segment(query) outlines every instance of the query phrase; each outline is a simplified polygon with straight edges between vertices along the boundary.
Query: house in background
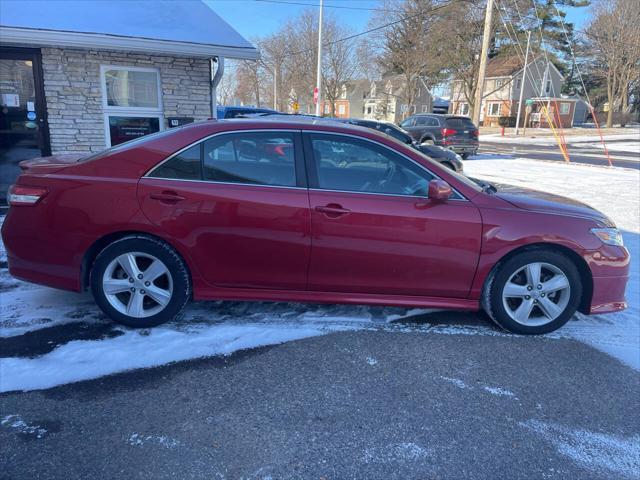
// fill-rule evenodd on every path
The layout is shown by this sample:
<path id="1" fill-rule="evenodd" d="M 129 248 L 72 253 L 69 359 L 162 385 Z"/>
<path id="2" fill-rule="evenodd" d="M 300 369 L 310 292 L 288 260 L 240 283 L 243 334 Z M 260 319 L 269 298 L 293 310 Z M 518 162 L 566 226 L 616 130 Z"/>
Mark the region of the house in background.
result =
<path id="1" fill-rule="evenodd" d="M 534 107 L 539 105 L 539 110 L 532 113 L 542 113 L 542 106 L 548 104 L 559 112 L 559 118 L 565 128 L 571 127 L 573 116 L 573 101 L 561 98 L 560 93 L 565 79 L 552 62 L 548 62 L 542 56 L 531 60 L 527 66 L 526 78 L 524 78 L 523 62 L 519 56 L 513 56 L 498 56 L 490 59 L 487 66 L 480 119 L 481 126 L 499 126 L 499 117 L 511 117 L 514 124 L 519 108 L 521 109 L 521 126 L 524 125 L 526 100 L 535 98 Z M 471 115 L 470 107 L 464 93 L 462 81 L 455 79 L 452 84 L 451 113 L 461 115 Z M 549 126 L 545 114 L 531 116 L 532 126 Z M 520 90 L 524 88 L 523 97 L 523 105 L 519 105 Z"/>
<path id="2" fill-rule="evenodd" d="M 366 119 L 386 121 L 394 123 L 398 123 L 408 116 L 417 113 L 431 113 L 433 108 L 433 99 L 430 92 L 422 85 L 417 85 L 415 100 L 413 105 L 407 105 L 402 102 L 405 86 L 405 81 L 403 76 L 396 76 L 383 78 L 382 80 L 370 82 L 369 91 L 364 93 L 364 113 L 362 117 Z"/>
<path id="3" fill-rule="evenodd" d="M 58 0 L 2 0 L 0 20 L 0 204 L 5 201 L 4 194 L 19 172 L 18 161 L 43 155 L 71 152 L 95 152 L 127 140 L 192 121 L 215 116 L 215 97 L 212 93 L 214 61 L 220 73 L 225 58 L 258 59 L 258 52 L 254 47 L 200 0 L 181 1 L 157 0 L 100 1 Z"/>

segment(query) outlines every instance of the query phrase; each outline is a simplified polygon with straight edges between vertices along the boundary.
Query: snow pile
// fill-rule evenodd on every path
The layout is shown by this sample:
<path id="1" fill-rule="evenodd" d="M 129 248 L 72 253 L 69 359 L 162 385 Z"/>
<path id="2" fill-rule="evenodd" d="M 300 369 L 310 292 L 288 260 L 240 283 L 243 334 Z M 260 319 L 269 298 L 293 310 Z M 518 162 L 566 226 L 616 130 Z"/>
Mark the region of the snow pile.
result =
<path id="1" fill-rule="evenodd" d="M 613 314 L 586 316 L 579 314 L 555 334 L 574 338 L 589 344 L 615 357 L 636 369 L 640 368 L 640 171 L 622 168 L 612 168 L 517 159 L 507 161 L 473 160 L 465 162 L 465 172 L 472 177 L 479 177 L 491 182 L 516 185 L 561 195 L 581 201 L 603 212 L 615 222 L 622 232 L 625 244 L 632 257 L 630 279 L 626 293 L 629 308 L 625 311 Z"/>

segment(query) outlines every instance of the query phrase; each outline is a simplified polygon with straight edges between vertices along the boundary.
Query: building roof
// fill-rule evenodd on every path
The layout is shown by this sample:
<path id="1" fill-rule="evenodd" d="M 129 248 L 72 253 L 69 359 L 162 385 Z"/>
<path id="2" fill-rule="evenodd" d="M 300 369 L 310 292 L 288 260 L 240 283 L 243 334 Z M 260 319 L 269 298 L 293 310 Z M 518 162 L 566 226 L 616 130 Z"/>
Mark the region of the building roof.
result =
<path id="1" fill-rule="evenodd" d="M 499 55 L 490 59 L 487 63 L 486 72 L 486 78 L 497 77 L 501 77 L 510 76 L 522 69 L 524 64 L 523 60 L 518 55 L 504 56 Z"/>
<path id="2" fill-rule="evenodd" d="M 97 49 L 109 49 L 203 57 L 224 56 L 232 58 L 253 59 L 259 57 L 256 48 L 200 0 L 130 0 L 126 1 L 110 0 L 93 1 L 75 0 L 2 0 L 0 7 L 0 41 L 4 44 L 75 47 Z"/>

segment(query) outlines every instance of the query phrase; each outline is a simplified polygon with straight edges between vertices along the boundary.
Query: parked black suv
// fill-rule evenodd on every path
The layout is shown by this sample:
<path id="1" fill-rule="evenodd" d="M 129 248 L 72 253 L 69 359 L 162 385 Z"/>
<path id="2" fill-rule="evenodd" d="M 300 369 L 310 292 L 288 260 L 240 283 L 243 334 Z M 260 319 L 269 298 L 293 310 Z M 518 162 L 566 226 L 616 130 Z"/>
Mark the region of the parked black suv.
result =
<path id="1" fill-rule="evenodd" d="M 408 118 L 399 124 L 406 131 L 419 143 L 429 143 L 447 148 L 461 154 L 462 158 L 467 158 L 468 156 L 476 154 L 479 146 L 479 130 L 468 117 L 451 115 L 431 114 L 417 114 Z"/>
<path id="2" fill-rule="evenodd" d="M 390 123 L 372 120 L 351 118 L 349 119 L 335 119 L 342 122 L 374 129 L 386 134 L 404 143 L 412 146 L 424 154 L 436 161 L 459 173 L 463 173 L 463 164 L 459 155 L 452 151 L 439 146 L 427 144 L 418 144 L 406 131 L 394 124 Z"/>

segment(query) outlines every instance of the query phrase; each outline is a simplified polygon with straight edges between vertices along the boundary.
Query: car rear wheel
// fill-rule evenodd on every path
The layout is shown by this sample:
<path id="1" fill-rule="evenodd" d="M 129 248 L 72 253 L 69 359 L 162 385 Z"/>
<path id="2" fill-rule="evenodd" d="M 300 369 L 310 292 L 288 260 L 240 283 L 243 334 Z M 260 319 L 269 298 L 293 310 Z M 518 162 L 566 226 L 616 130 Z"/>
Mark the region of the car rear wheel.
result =
<path id="1" fill-rule="evenodd" d="M 469 158 L 470 154 L 468 153 L 462 153 L 460 154 L 462 159 L 466 159 L 465 160 Z"/>
<path id="2" fill-rule="evenodd" d="M 98 256 L 93 265 L 90 276 L 91 289 L 97 304 L 114 321 L 133 327 L 152 327 L 173 319 L 178 316 L 191 296 L 191 287 L 188 272 L 182 259 L 168 244 L 154 238 L 139 236 L 130 236 L 116 241 L 105 248 Z"/>
<path id="3" fill-rule="evenodd" d="M 582 293 L 582 287 L 578 269 L 570 259 L 558 252 L 543 250 L 534 250 L 518 254 L 501 264 L 491 276 L 485 289 L 484 307 L 491 318 L 501 327 L 512 332 L 522 334 L 544 334 L 560 328 L 573 316 L 579 305 Z"/>

